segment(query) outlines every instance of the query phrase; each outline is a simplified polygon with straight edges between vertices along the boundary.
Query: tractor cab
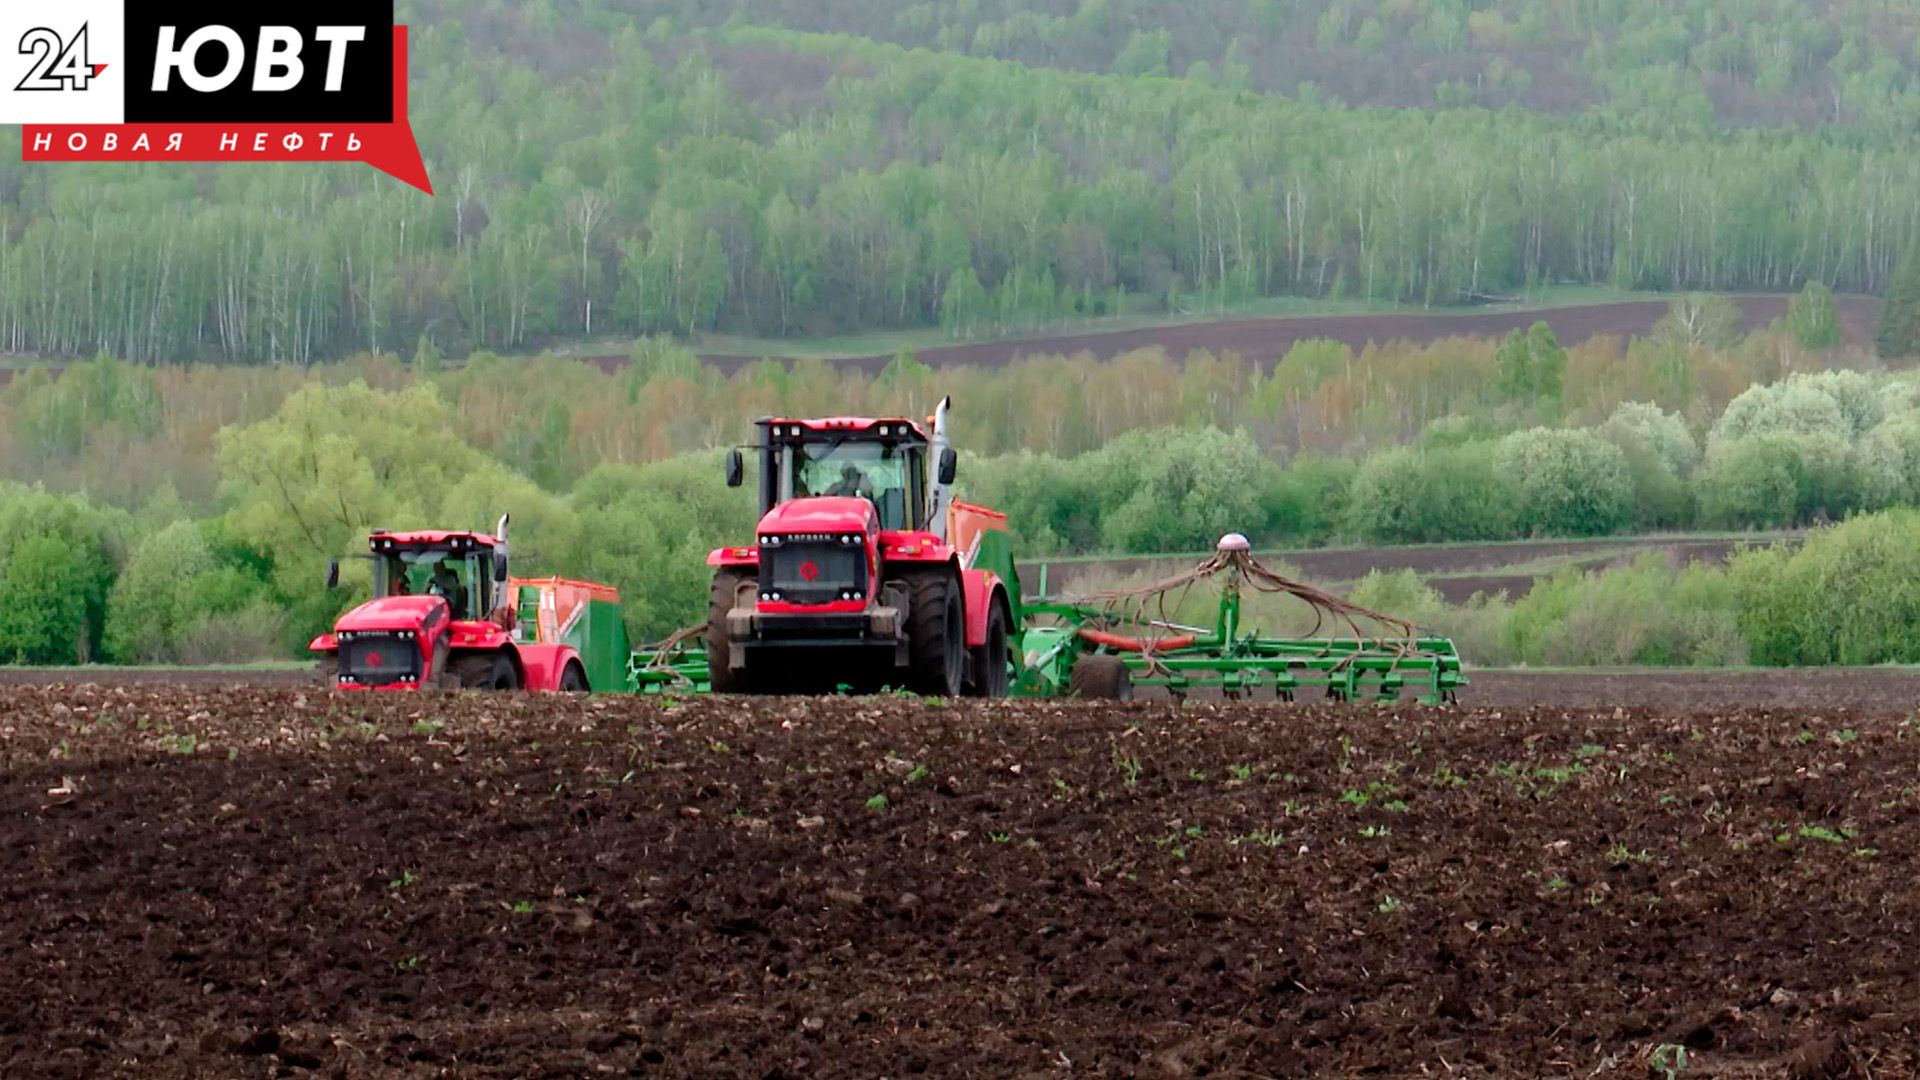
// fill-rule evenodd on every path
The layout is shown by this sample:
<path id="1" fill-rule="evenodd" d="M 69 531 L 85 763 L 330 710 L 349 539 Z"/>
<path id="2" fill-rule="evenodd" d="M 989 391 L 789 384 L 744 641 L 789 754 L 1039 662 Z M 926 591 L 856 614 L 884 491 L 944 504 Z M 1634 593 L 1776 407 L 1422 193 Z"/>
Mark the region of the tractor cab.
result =
<path id="1" fill-rule="evenodd" d="M 880 532 L 944 532 L 942 492 L 953 480 L 954 455 L 939 435 L 931 438 L 919 423 L 901 419 L 839 418 L 803 421 L 766 419 L 759 421 L 760 504 L 763 516 L 798 500 L 851 497 L 871 503 Z M 737 449 L 729 460 L 728 484 L 737 487 L 744 483 L 744 459 Z"/>
<path id="2" fill-rule="evenodd" d="M 373 599 L 410 596 L 435 596 L 445 600 L 454 622 L 485 620 L 502 606 L 507 568 L 505 554 L 498 539 L 483 534 L 430 532 L 414 533 L 375 532 L 368 542 L 373 563 Z"/>

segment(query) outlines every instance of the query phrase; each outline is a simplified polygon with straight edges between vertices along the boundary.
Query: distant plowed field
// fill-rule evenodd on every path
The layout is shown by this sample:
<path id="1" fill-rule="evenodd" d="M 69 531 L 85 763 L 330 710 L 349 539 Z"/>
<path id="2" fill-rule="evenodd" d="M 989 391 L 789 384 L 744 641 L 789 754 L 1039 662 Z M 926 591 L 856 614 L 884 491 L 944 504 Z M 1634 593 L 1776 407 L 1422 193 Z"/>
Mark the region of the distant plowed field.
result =
<path id="1" fill-rule="evenodd" d="M 1283 564 L 1306 580 L 1328 587 L 1351 586 L 1372 571 L 1413 570 L 1450 602 L 1463 603 L 1477 593 L 1491 595 L 1504 591 L 1515 600 L 1530 592 L 1536 580 L 1570 564 L 1587 571 L 1626 565 L 1650 552 L 1681 566 L 1693 562 L 1724 563 L 1735 550 L 1782 540 L 1797 542 L 1797 534 L 1766 534 L 1736 537 L 1650 536 L 1561 541 L 1312 550 L 1262 556 L 1271 564 Z M 1031 594 L 1040 591 L 1044 565 L 1046 594 L 1067 597 L 1126 579 L 1161 579 L 1191 568 L 1203 557 L 1192 555 L 1055 562 L 1033 561 L 1020 566 L 1023 589 Z"/>
<path id="2" fill-rule="evenodd" d="M 916 359 L 931 366 L 1004 366 L 1026 356 L 1090 354 L 1104 360 L 1138 349 L 1158 347 L 1177 358 L 1195 349 L 1215 353 L 1236 352 L 1251 361 L 1270 363 L 1282 358 L 1299 341 L 1317 339 L 1339 340 L 1356 349 L 1396 341 L 1422 344 L 1454 337 L 1501 337 L 1545 320 L 1562 343 L 1571 347 L 1607 335 L 1645 336 L 1669 310 L 1666 301 L 1636 301 L 1538 310 L 1473 313 L 1412 313 L 1279 317 L 1195 323 L 1127 330 L 942 347 L 916 351 Z M 1874 298 L 1844 297 L 1838 300 L 1844 340 L 1855 346 L 1872 343 L 1881 303 Z M 1784 315 L 1789 299 L 1781 296 L 1737 297 L 1746 331 L 1762 329 Z M 877 372 L 893 358 L 888 354 L 836 360 L 842 366 Z M 727 371 L 757 358 L 708 354 L 705 359 Z M 610 366 L 626 364 L 624 356 L 599 361 Z"/>
<path id="3" fill-rule="evenodd" d="M 1544 319 L 1564 345 L 1573 346 L 1608 334 L 1629 337 L 1647 334 L 1669 308 L 1662 301 L 1635 301 L 1523 311 L 1410 313 L 1272 317 L 1189 323 L 1118 331 L 1060 335 L 917 350 L 915 358 L 931 366 L 1005 366 L 1023 357 L 1088 353 L 1102 360 L 1143 348 L 1158 347 L 1178 358 L 1191 351 L 1236 352 L 1251 361 L 1269 364 L 1281 358 L 1299 341 L 1321 339 L 1341 341 L 1356 349 L 1396 341 L 1423 344 L 1455 337 L 1500 337 Z M 1838 298 L 1843 337 L 1850 346 L 1872 344 L 1881 301 L 1867 297 Z M 1785 314 L 1788 300 L 1785 296 L 1737 297 L 1746 331 L 1762 329 Z M 888 354 L 844 358 L 833 361 L 837 366 L 877 373 L 893 358 Z M 707 353 L 702 358 L 726 373 L 734 372 L 760 357 Z M 592 356 L 584 360 L 611 371 L 626 367 L 627 356 Z M 0 366 L 0 387 L 11 381 L 17 369 Z"/>

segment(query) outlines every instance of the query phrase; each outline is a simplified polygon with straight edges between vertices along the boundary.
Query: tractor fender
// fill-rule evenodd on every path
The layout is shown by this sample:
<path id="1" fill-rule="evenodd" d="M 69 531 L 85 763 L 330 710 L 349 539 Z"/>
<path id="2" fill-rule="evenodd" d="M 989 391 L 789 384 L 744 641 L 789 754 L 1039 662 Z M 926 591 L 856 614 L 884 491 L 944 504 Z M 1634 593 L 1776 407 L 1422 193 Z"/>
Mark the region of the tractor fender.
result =
<path id="1" fill-rule="evenodd" d="M 528 692 L 545 693 L 557 692 L 568 663 L 579 664 L 584 673 L 585 666 L 576 650 L 568 645 L 523 643 L 508 651 L 520 670 L 522 688 Z"/>
<path id="2" fill-rule="evenodd" d="M 758 569 L 759 553 L 757 547 L 744 547 L 742 548 L 723 548 L 712 550 L 707 559 L 707 566 L 717 568 L 741 568 Z"/>
<path id="3" fill-rule="evenodd" d="M 308 650 L 312 652 L 325 653 L 337 652 L 339 647 L 335 634 L 327 633 L 317 637 L 308 645 Z"/>
<path id="4" fill-rule="evenodd" d="M 1010 608 L 1002 581 L 992 571 L 969 569 L 961 572 L 966 620 L 966 639 L 968 648 L 978 648 L 986 643 L 990 613 L 997 604 L 1004 610 Z M 1008 629 L 1011 634 L 1016 629 L 1009 624 Z"/>

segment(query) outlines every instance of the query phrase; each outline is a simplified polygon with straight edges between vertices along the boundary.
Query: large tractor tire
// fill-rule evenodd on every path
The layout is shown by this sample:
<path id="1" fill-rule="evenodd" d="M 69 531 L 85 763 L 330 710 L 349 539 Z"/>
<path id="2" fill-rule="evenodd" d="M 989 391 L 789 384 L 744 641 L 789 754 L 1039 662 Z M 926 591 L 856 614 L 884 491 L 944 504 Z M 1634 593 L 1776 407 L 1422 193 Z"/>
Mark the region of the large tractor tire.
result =
<path id="1" fill-rule="evenodd" d="M 1132 701 L 1133 693 L 1130 671 L 1122 659 L 1108 655 L 1086 655 L 1076 661 L 1069 675 L 1069 696 L 1091 700 Z"/>
<path id="2" fill-rule="evenodd" d="M 742 589 L 757 590 L 757 578 L 740 570 L 722 569 L 716 572 L 711 586 L 706 642 L 711 690 L 718 694 L 749 694 L 755 691 L 747 670 L 735 671 L 730 666 L 730 644 L 727 634 L 727 616 L 737 602 L 737 598 Z"/>
<path id="3" fill-rule="evenodd" d="M 945 568 L 903 576 L 910 590 L 908 626 L 910 665 L 907 681 L 910 691 L 927 697 L 956 698 L 965 693 L 967 654 L 963 589 L 955 573 Z"/>
<path id="4" fill-rule="evenodd" d="M 995 602 L 990 610 L 986 641 L 979 647 L 970 651 L 971 670 L 967 689 L 970 696 L 993 699 L 1008 697 L 1010 677 L 1009 628 L 1005 609 Z"/>
<path id="5" fill-rule="evenodd" d="M 564 669 L 559 686 L 559 692 L 565 694 L 587 694 L 590 689 L 585 675 L 579 664 L 570 661 Z"/>
<path id="6" fill-rule="evenodd" d="M 464 653 L 452 658 L 448 666 L 454 685 L 459 689 L 503 692 L 519 690 L 520 684 L 518 673 L 511 659 L 503 653 Z"/>

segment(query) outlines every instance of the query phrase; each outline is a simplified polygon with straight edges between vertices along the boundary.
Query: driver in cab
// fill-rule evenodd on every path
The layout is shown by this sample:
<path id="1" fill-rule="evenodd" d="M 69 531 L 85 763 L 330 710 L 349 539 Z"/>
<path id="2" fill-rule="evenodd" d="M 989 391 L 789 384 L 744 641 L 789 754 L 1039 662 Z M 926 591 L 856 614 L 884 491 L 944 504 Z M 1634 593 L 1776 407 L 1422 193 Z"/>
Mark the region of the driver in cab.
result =
<path id="1" fill-rule="evenodd" d="M 435 568 L 429 593 L 445 599 L 449 603 L 451 619 L 464 622 L 468 617 L 466 610 L 466 593 L 451 559 L 442 559 Z"/>
<path id="2" fill-rule="evenodd" d="M 863 498 L 869 501 L 875 501 L 876 495 L 872 483 L 856 465 L 848 464 L 843 468 L 840 480 L 830 487 L 825 494 L 829 496 Z"/>

